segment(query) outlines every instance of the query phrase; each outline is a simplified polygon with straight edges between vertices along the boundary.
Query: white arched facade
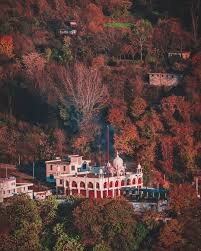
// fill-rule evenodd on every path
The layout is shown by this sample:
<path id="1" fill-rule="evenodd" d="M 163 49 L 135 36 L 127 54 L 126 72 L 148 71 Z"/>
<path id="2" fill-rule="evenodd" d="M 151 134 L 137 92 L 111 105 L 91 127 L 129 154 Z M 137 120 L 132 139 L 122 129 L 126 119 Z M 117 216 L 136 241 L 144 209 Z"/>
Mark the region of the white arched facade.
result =
<path id="1" fill-rule="evenodd" d="M 85 197 L 94 198 L 99 198 L 110 197 L 114 198 L 122 194 L 121 188 L 126 187 L 140 188 L 143 187 L 143 173 L 127 173 L 126 175 L 120 176 L 108 176 L 110 177 L 98 176 L 91 177 L 83 176 L 69 176 L 61 175 L 56 178 L 56 185 L 58 189 L 62 189 L 65 195 L 80 195 Z"/>

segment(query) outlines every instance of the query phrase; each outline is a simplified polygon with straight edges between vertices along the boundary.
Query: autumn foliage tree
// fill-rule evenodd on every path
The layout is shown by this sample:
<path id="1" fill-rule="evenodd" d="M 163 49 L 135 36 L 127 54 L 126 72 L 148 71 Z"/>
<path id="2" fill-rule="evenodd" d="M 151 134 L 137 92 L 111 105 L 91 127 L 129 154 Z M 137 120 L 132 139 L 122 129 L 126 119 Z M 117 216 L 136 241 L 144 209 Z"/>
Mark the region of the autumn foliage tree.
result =
<path id="1" fill-rule="evenodd" d="M 12 36 L 8 35 L 3 35 L 5 36 L 0 36 L 0 54 L 7 56 L 9 58 L 13 57 L 13 48 L 14 50 L 13 40 Z"/>
<path id="2" fill-rule="evenodd" d="M 36 89 L 39 85 L 41 88 L 43 80 L 41 78 L 46 62 L 45 58 L 44 58 L 39 54 L 35 52 L 23 56 L 23 62 L 25 66 L 25 70 L 28 77 L 29 78 L 34 82 L 34 86 Z"/>
<path id="3" fill-rule="evenodd" d="M 191 208 L 191 207 L 198 199 L 196 195 L 195 189 L 193 189 L 191 185 L 185 184 L 181 184 L 183 185 L 175 185 L 171 188 L 170 193 L 170 207 L 175 213 L 180 214 L 187 209 Z"/>
<path id="4" fill-rule="evenodd" d="M 97 32 L 101 32 L 103 31 L 104 17 L 104 16 L 101 9 L 96 6 L 95 4 L 91 3 L 87 6 L 86 10 L 88 23 L 88 30 L 93 33 Z"/>
<path id="5" fill-rule="evenodd" d="M 132 108 L 132 115 L 135 116 L 140 116 L 145 110 L 147 106 L 146 102 L 143 98 L 139 97 L 136 97 L 133 102 L 132 105 L 131 110 Z"/>

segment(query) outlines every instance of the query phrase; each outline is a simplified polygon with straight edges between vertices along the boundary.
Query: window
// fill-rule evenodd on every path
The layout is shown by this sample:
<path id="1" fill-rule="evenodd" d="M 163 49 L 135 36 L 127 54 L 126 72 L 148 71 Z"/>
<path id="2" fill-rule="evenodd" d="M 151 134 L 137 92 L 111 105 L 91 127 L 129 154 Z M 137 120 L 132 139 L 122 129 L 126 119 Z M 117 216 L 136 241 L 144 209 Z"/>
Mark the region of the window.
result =
<path id="1" fill-rule="evenodd" d="M 54 179 L 54 177 L 51 173 L 50 178 L 50 179 Z"/>
<path id="2" fill-rule="evenodd" d="M 62 185 L 62 183 L 63 183 L 61 179 L 60 180 L 60 185 Z"/>
<path id="3" fill-rule="evenodd" d="M 93 183 L 91 182 L 88 183 L 88 188 L 93 188 Z"/>
<path id="4" fill-rule="evenodd" d="M 85 168 L 86 170 L 87 164 L 85 161 L 82 166 L 84 170 Z"/>
<path id="5" fill-rule="evenodd" d="M 72 187 L 77 187 L 77 184 L 74 180 L 72 183 Z"/>
<path id="6" fill-rule="evenodd" d="M 80 187 L 85 188 L 85 183 L 84 182 L 80 182 Z"/>
<path id="7" fill-rule="evenodd" d="M 52 165 L 50 165 L 50 170 L 52 170 Z"/>
<path id="8" fill-rule="evenodd" d="M 66 171 L 66 166 L 63 166 L 63 171 Z"/>
<path id="9" fill-rule="evenodd" d="M 75 171 L 75 166 L 73 166 L 75 165 L 71 166 L 71 171 Z"/>

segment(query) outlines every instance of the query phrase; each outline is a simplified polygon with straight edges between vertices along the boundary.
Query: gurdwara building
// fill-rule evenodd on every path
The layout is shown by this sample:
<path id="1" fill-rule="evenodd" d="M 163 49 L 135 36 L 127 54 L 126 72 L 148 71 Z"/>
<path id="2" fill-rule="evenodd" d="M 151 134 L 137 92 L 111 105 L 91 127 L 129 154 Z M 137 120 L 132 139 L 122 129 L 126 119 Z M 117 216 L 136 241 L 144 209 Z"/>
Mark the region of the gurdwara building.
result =
<path id="1" fill-rule="evenodd" d="M 46 162 L 46 175 L 47 181 L 50 177 L 50 175 L 54 176 L 54 180 L 56 181 L 56 187 L 58 194 L 69 195 L 80 195 L 84 197 L 91 198 L 101 198 L 110 197 L 114 198 L 120 196 L 122 193 L 122 188 L 126 187 L 135 188 L 143 188 L 143 174 L 142 169 L 139 163 L 137 167 L 136 172 L 128 172 L 124 163 L 122 159 L 117 152 L 116 156 L 112 164 L 108 162 L 105 166 L 89 166 L 90 160 L 82 160 L 82 156 L 76 155 L 70 155 L 68 162 L 64 161 L 60 159 L 55 160 Z"/>

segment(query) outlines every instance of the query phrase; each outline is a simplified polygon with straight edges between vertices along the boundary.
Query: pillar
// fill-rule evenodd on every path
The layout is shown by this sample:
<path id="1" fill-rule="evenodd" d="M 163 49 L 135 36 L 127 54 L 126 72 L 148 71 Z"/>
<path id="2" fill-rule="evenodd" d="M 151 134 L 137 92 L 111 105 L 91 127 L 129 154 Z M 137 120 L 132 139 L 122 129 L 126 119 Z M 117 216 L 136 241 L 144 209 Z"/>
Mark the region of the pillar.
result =
<path id="1" fill-rule="evenodd" d="M 89 193 L 88 186 L 86 186 L 86 198 L 89 198 Z"/>
<path id="2" fill-rule="evenodd" d="M 80 181 L 77 187 L 78 191 L 78 194 L 80 194 Z"/>
<path id="3" fill-rule="evenodd" d="M 114 187 L 112 190 L 112 198 L 116 197 L 114 195 Z"/>

